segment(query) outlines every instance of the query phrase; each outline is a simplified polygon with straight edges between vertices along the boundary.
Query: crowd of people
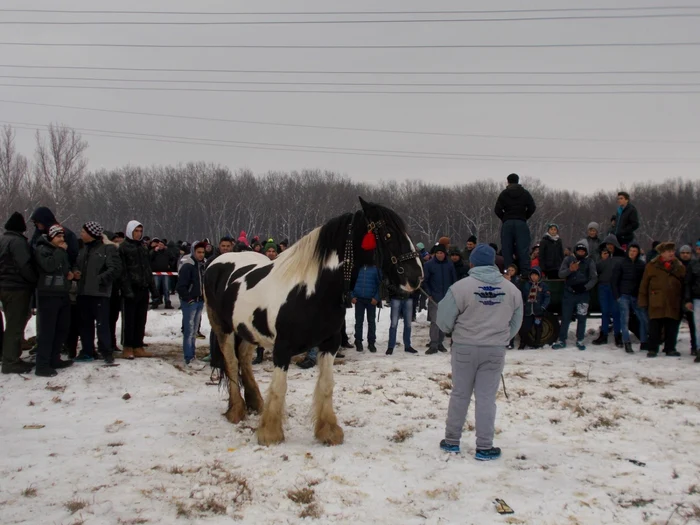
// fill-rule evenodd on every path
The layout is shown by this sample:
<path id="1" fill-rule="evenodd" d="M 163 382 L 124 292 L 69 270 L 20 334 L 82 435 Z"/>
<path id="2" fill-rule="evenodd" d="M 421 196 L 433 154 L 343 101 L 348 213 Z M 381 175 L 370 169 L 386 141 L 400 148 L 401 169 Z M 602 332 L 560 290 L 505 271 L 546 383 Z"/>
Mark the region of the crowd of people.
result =
<path id="1" fill-rule="evenodd" d="M 116 353 L 125 359 L 153 357 L 144 341 L 148 309 L 173 309 L 171 295 L 178 294 L 182 315 L 183 353 L 186 366 L 205 367 L 195 356 L 195 340 L 205 338 L 200 329 L 204 305 L 203 276 L 208 264 L 223 253 L 253 250 L 273 260 L 289 247 L 289 241 L 260 240 L 241 231 L 237 238 L 224 235 L 215 246 L 208 238 L 192 243 L 145 236 L 142 223 L 132 219 L 123 232 L 110 232 L 94 221 L 85 222 L 77 234 L 61 225 L 49 208 L 38 207 L 29 218 L 35 228 L 31 238 L 23 236 L 28 227 L 21 213 L 14 212 L 5 223 L 5 233 L 0 239 L 0 300 L 3 306 L 2 373 L 27 373 L 35 364 L 20 359 L 26 326 L 32 311 L 36 312 L 36 375 L 50 377 L 74 362 L 101 360 L 113 364 Z M 640 348 L 653 358 L 661 351 L 672 357 L 680 355 L 676 347 L 680 322 L 685 319 L 691 331 L 691 354 L 696 355 L 700 300 L 700 242 L 677 249 L 672 242 L 655 242 L 647 254 L 635 240 L 635 232 L 639 227 L 639 215 L 626 192 L 618 193 L 617 209 L 606 232 L 594 221 L 571 249 L 563 243 L 557 223 L 549 224 L 541 240 L 532 245 L 528 221 L 536 210 L 536 203 L 514 173 L 510 175 L 493 211 L 503 222 L 500 251 L 493 242 L 494 264 L 502 275 L 520 289 L 525 309 L 518 348 L 542 348 L 542 321 L 550 312 L 553 282 L 563 283 L 559 335 L 552 349 L 566 348 L 571 320 L 577 319 L 576 347 L 584 351 L 591 292 L 597 291 L 602 320 L 599 334 L 591 344 L 607 344 L 612 333 L 615 345 L 633 353 L 629 317 L 636 316 Z M 426 355 L 447 352 L 444 332 L 437 321 L 439 305 L 452 287 L 485 263 L 476 251 L 478 239 L 472 234 L 462 249 L 443 236 L 428 249 L 422 242 L 415 244 L 425 267 L 422 289 L 411 294 L 387 284 L 371 254 L 359 265 L 351 302 L 356 317 L 353 344 L 343 326 L 342 347 L 377 352 L 376 320 L 378 307 L 389 306 L 391 322 L 385 354 L 392 355 L 397 345 L 398 321 L 403 321 L 403 351 L 414 354 L 411 326 L 420 310 L 427 310 L 431 333 Z M 315 365 L 315 348 L 298 365 L 305 369 Z M 263 362 L 263 348 L 258 348 L 254 363 Z M 116 332 L 118 317 L 122 317 L 121 338 Z M 507 348 L 515 348 L 515 338 L 510 338 Z"/>

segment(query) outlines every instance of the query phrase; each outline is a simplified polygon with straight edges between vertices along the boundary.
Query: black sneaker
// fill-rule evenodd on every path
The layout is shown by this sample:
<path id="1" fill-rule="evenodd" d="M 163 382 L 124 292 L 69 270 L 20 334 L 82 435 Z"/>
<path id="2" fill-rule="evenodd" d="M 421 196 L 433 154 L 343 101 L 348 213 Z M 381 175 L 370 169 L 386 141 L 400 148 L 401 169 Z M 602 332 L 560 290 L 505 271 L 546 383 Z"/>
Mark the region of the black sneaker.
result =
<path id="1" fill-rule="evenodd" d="M 657 352 L 648 351 L 647 353 L 647 357 L 650 358 L 656 358 L 658 354 Z"/>
<path id="2" fill-rule="evenodd" d="M 506 347 L 509 351 L 510 350 L 514 349 L 514 345 L 509 343 Z"/>
<path id="3" fill-rule="evenodd" d="M 57 371 L 52 368 L 48 367 L 46 368 L 37 368 L 35 372 L 35 375 L 39 377 L 54 377 L 58 375 Z"/>
<path id="4" fill-rule="evenodd" d="M 362 352 L 364 350 L 363 345 L 361 341 L 355 341 L 355 347 L 358 352 Z"/>
<path id="5" fill-rule="evenodd" d="M 427 355 L 431 355 L 439 353 L 437 347 L 430 347 L 425 353 Z"/>
<path id="6" fill-rule="evenodd" d="M 347 349 L 351 349 L 355 347 L 348 341 L 342 343 L 341 347 Z"/>
<path id="7" fill-rule="evenodd" d="M 104 362 L 107 364 L 113 364 L 114 362 L 114 357 L 112 353 L 105 353 L 104 356 Z"/>
<path id="8" fill-rule="evenodd" d="M 620 334 L 615 334 L 614 336 L 616 348 L 623 348 L 624 345 L 623 344 L 622 335 Z"/>
<path id="9" fill-rule="evenodd" d="M 73 365 L 74 364 L 73 360 L 59 360 L 53 363 L 52 364 L 52 368 L 57 369 L 61 369 L 69 367 Z"/>
<path id="10" fill-rule="evenodd" d="M 497 447 L 493 447 L 489 449 L 477 449 L 475 455 L 475 459 L 482 461 L 491 461 L 500 458 L 501 454 L 501 449 Z"/>
<path id="11" fill-rule="evenodd" d="M 608 334 L 603 334 L 601 333 L 598 338 L 592 341 L 592 344 L 598 346 L 608 344 Z"/>
<path id="12" fill-rule="evenodd" d="M 419 353 L 416 350 L 409 346 L 410 347 L 405 348 L 405 352 L 408 353 L 415 354 Z"/>
<path id="13" fill-rule="evenodd" d="M 679 352 L 675 351 L 671 351 L 669 352 L 665 352 L 666 354 L 666 356 L 673 357 L 680 357 L 681 355 Z"/>
<path id="14" fill-rule="evenodd" d="M 373 343 L 369 343 L 368 346 L 368 350 L 372 353 L 376 353 L 377 350 L 375 344 Z"/>
<path id="15" fill-rule="evenodd" d="M 630 354 L 634 353 L 634 351 L 630 342 L 625 342 L 624 344 L 625 352 Z"/>
<path id="16" fill-rule="evenodd" d="M 393 354 L 393 350 L 395 349 L 391 348 L 388 348 L 386 351 L 386 355 L 391 355 Z"/>
<path id="17" fill-rule="evenodd" d="M 442 343 L 441 342 L 438 346 L 438 351 L 444 353 L 446 353 L 448 351 Z"/>
<path id="18" fill-rule="evenodd" d="M 316 366 L 316 360 L 311 359 L 307 356 L 301 361 L 297 363 L 297 366 L 303 369 L 308 369 L 313 367 Z"/>

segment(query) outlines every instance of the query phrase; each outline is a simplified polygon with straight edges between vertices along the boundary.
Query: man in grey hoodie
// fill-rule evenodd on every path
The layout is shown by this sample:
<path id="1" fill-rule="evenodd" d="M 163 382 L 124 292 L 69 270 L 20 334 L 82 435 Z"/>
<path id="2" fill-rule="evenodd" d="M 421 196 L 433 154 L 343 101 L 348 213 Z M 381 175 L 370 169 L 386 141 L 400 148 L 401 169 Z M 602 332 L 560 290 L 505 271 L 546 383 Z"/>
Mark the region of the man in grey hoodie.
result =
<path id="1" fill-rule="evenodd" d="M 470 255 L 470 275 L 452 285 L 438 306 L 437 323 L 442 331 L 452 334 L 452 373 L 453 383 L 447 416 L 445 439 L 439 444 L 443 451 L 458 453 L 463 427 L 473 392 L 476 402 L 476 459 L 484 461 L 498 459 L 502 451 L 493 445 L 496 410 L 496 396 L 505 361 L 506 346 L 520 329 L 523 317 L 522 292 L 513 284 L 506 280 L 495 265 L 495 251 L 487 245 L 479 244 Z"/>

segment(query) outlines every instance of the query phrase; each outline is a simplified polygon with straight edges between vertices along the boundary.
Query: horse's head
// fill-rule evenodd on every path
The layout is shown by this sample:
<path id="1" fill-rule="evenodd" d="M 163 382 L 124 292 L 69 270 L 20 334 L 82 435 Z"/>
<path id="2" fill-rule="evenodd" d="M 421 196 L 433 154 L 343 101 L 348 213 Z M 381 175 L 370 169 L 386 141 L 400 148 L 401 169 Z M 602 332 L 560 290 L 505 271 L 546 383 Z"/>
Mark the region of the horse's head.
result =
<path id="1" fill-rule="evenodd" d="M 376 239 L 376 252 L 378 263 L 384 275 L 394 286 L 399 286 L 406 291 L 411 292 L 417 289 L 423 277 L 423 269 L 419 256 L 402 220 L 395 212 L 383 206 L 367 202 L 359 198 L 367 224 L 368 231 L 374 234 Z"/>

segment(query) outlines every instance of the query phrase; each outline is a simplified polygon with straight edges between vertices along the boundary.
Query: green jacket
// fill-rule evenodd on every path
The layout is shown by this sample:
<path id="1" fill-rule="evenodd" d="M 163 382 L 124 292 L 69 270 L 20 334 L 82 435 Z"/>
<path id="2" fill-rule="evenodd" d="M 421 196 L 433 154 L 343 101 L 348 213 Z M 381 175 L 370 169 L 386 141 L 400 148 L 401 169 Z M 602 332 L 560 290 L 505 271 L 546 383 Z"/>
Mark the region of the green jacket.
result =
<path id="1" fill-rule="evenodd" d="M 122 270 L 121 260 L 114 244 L 104 244 L 101 239 L 85 245 L 80 251 L 77 260 L 77 266 L 81 274 L 78 284 L 78 295 L 101 297 L 110 297 L 113 282 L 120 277 Z"/>
<path id="2" fill-rule="evenodd" d="M 40 295 L 63 296 L 67 296 L 71 286 L 71 282 L 66 278 L 71 269 L 70 261 L 67 251 L 52 245 L 46 236 L 42 235 L 38 240 L 34 253 L 34 257 L 39 276 L 37 286 L 37 290 Z"/>

